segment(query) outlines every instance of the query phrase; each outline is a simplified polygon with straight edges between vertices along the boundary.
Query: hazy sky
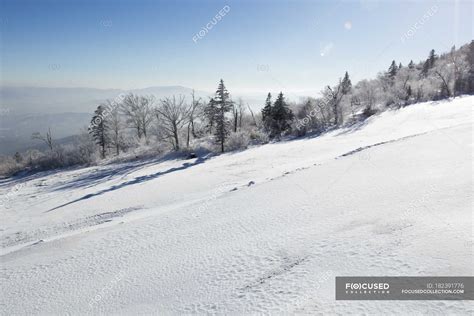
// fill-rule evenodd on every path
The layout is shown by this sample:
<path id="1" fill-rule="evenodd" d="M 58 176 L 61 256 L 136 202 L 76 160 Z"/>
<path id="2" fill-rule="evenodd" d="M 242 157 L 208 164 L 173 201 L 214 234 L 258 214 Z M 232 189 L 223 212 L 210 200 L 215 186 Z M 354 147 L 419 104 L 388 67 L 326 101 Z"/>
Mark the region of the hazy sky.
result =
<path id="1" fill-rule="evenodd" d="M 377 71 L 387 69 L 392 59 L 405 64 L 425 58 L 432 47 L 438 52 L 449 50 L 451 46 L 467 43 L 473 38 L 474 1 L 297 1 L 244 0 L 236 1 L 110 1 L 98 1 L 0 0 L 1 54 L 2 85 L 11 85 L 112 88 L 139 88 L 161 85 L 181 85 L 208 91 L 214 91 L 219 79 L 223 78 L 230 91 L 241 93 L 257 91 L 318 91 L 326 84 L 333 83 L 348 70 L 354 81 L 376 75 Z M 208 24 L 224 8 L 227 13 L 214 25 Z M 207 33 L 200 38 L 194 36 L 207 25 L 213 26 Z"/>

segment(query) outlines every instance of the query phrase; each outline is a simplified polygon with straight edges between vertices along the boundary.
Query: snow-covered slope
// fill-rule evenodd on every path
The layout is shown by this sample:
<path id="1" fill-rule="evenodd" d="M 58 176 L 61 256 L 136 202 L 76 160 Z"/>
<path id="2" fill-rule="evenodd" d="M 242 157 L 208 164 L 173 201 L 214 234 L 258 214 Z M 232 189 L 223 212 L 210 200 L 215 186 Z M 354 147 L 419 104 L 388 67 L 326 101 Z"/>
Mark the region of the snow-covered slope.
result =
<path id="1" fill-rule="evenodd" d="M 472 305 L 462 301 L 410 301 L 334 301 L 334 276 L 369 275 L 473 275 L 472 228 L 472 113 L 474 97 L 463 97 L 449 101 L 420 104 L 374 116 L 359 126 L 334 131 L 323 136 L 260 146 L 241 152 L 191 160 L 146 161 L 39 174 L 25 179 L 0 181 L 0 193 L 3 199 L 0 239 L 2 291 L 0 298 L 0 314 L 24 314 L 161 313 L 326 313 L 442 313 L 463 314 L 473 311 Z"/>

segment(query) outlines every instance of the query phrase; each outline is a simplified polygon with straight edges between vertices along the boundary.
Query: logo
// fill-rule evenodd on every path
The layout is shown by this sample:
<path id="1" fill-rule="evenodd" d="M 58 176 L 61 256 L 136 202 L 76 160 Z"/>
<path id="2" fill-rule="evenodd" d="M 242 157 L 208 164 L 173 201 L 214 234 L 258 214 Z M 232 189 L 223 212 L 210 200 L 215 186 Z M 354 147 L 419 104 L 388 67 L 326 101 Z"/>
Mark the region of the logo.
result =
<path id="1" fill-rule="evenodd" d="M 377 277 L 365 276 L 336 276 L 336 289 L 335 287 L 336 300 L 474 300 L 474 277 L 465 277 L 461 276 L 453 277 L 436 277 L 430 276 L 426 277 L 381 276 Z"/>
<path id="2" fill-rule="evenodd" d="M 390 293 L 389 291 L 390 287 L 389 283 L 381 283 L 369 282 L 359 283 L 347 282 L 349 283 L 345 283 L 345 287 L 347 295 L 348 294 L 360 294 L 365 293 L 370 294 L 374 293 L 379 294 Z"/>

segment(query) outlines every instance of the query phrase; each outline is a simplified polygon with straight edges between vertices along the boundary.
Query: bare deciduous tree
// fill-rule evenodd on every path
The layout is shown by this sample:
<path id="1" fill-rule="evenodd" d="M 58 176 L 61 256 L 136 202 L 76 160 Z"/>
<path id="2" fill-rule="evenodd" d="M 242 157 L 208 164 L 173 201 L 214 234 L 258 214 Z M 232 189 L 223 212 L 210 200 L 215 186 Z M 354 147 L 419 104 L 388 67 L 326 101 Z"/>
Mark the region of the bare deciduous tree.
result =
<path id="1" fill-rule="evenodd" d="M 47 145 L 51 152 L 53 152 L 54 143 L 53 140 L 51 130 L 49 127 L 48 130 L 45 135 L 40 134 L 42 133 L 37 132 L 32 134 L 31 138 L 34 140 L 38 140 L 42 141 Z"/>
<path id="2" fill-rule="evenodd" d="M 242 129 L 243 115 L 244 117 L 245 108 L 243 102 L 244 101 L 240 98 L 239 97 L 238 103 L 239 121 L 239 129 Z"/>
<path id="3" fill-rule="evenodd" d="M 341 80 L 339 80 L 339 83 L 336 87 L 332 88 L 328 85 L 325 91 L 325 95 L 331 100 L 332 112 L 332 113 L 334 120 L 334 125 L 339 125 L 341 120 L 342 113 L 340 109 L 340 103 L 344 94 L 342 93 L 342 89 Z"/>
<path id="4" fill-rule="evenodd" d="M 375 81 L 363 80 L 358 83 L 357 88 L 356 90 L 360 101 L 361 101 L 364 106 L 364 111 L 368 113 L 372 112 L 373 107 L 375 106 L 376 100 L 377 86 L 377 82 Z"/>
<path id="5" fill-rule="evenodd" d="M 186 145 L 189 149 L 190 139 L 190 134 L 192 134 L 193 138 L 197 137 L 195 130 L 195 119 L 197 115 L 202 104 L 201 99 L 201 98 L 196 99 L 194 89 L 191 94 L 192 98 L 191 108 L 190 109 L 189 114 L 189 118 L 187 128 L 187 136 Z"/>
<path id="6" fill-rule="evenodd" d="M 179 133 L 181 129 L 188 121 L 192 106 L 188 106 L 185 102 L 185 97 L 181 95 L 176 98 L 176 96 L 169 98 L 162 99 L 160 107 L 158 107 L 156 111 L 158 112 L 160 121 L 162 122 L 161 126 L 164 132 L 164 138 L 172 143 L 174 150 L 180 150 L 179 141 Z"/>
<path id="7" fill-rule="evenodd" d="M 257 121 L 255 117 L 254 113 L 251 108 L 249 104 L 247 104 L 247 109 L 248 107 L 250 114 L 251 112 L 252 121 L 254 126 L 258 127 Z"/>
<path id="8" fill-rule="evenodd" d="M 148 129 L 154 118 L 153 112 L 154 96 L 139 96 L 132 93 L 126 96 L 122 102 L 122 106 L 121 108 L 123 113 L 127 118 L 127 122 L 130 126 L 136 130 L 137 136 L 140 140 L 143 135 L 146 140 Z"/>
<path id="9" fill-rule="evenodd" d="M 244 107 L 242 98 L 239 98 L 237 104 L 233 103 L 232 109 L 233 119 L 233 129 L 234 133 L 237 132 L 237 128 L 241 128 L 242 126 L 242 119 L 243 113 L 245 109 Z"/>
<path id="10" fill-rule="evenodd" d="M 107 106 L 111 109 L 109 117 L 105 118 L 109 121 L 110 139 L 111 143 L 115 148 L 117 157 L 120 153 L 120 148 L 123 142 L 122 137 L 122 126 L 123 124 L 120 115 L 118 107 L 113 107 L 113 103 L 109 100 L 106 100 Z"/>

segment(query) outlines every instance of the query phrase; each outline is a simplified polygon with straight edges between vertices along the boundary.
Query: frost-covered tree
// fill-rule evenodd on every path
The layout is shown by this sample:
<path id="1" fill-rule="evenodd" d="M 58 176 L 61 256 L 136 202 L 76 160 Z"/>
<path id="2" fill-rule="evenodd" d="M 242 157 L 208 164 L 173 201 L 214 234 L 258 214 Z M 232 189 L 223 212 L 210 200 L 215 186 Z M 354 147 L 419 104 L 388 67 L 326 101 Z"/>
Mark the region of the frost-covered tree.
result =
<path id="1" fill-rule="evenodd" d="M 87 129 L 84 127 L 79 134 L 78 137 L 77 149 L 78 157 L 77 157 L 80 163 L 85 164 L 89 164 L 93 161 L 93 157 L 96 149 L 96 145 L 93 138 Z"/>
<path id="2" fill-rule="evenodd" d="M 272 125 L 271 128 L 271 136 L 279 139 L 281 138 L 281 134 L 289 129 L 291 125 L 291 122 L 294 116 L 292 111 L 289 107 L 285 100 L 284 96 L 282 92 L 280 92 L 272 107 L 271 112 Z"/>
<path id="3" fill-rule="evenodd" d="M 221 152 L 224 152 L 225 148 L 224 146 L 226 139 L 229 134 L 230 130 L 230 124 L 229 120 L 226 115 L 232 108 L 233 104 L 230 98 L 230 95 L 226 88 L 222 79 L 221 79 L 219 84 L 214 98 L 215 114 L 215 133 L 216 141 L 220 144 Z"/>
<path id="4" fill-rule="evenodd" d="M 429 70 L 434 67 L 437 56 L 434 49 L 432 49 L 429 54 L 428 58 L 426 60 L 423 64 L 422 70 L 421 73 L 422 76 L 427 77 L 428 75 Z"/>
<path id="5" fill-rule="evenodd" d="M 433 67 L 436 60 L 437 56 L 434 49 L 433 48 L 430 52 L 429 56 L 427 60 L 428 60 L 429 66 L 430 68 Z"/>
<path id="6" fill-rule="evenodd" d="M 108 129 L 109 137 L 110 141 L 110 145 L 115 148 L 115 152 L 117 156 L 120 154 L 120 150 L 123 146 L 124 141 L 123 140 L 123 128 L 124 123 L 121 116 L 118 105 L 111 100 L 107 100 L 102 104 L 105 110 L 103 112 L 103 118 L 106 122 Z"/>
<path id="7" fill-rule="evenodd" d="M 202 115 L 202 105 L 201 98 L 196 98 L 194 90 L 193 90 L 191 94 L 191 105 L 189 113 L 189 117 L 187 127 L 187 132 L 186 145 L 189 149 L 190 141 L 190 137 L 192 134 L 193 138 L 197 138 L 197 136 L 195 124 L 196 119 L 201 113 Z"/>
<path id="8" fill-rule="evenodd" d="M 376 80 L 362 80 L 356 85 L 355 90 L 360 102 L 364 109 L 364 113 L 367 117 L 371 115 L 375 112 L 373 111 L 375 104 L 376 106 L 378 89 L 379 89 L 378 84 Z"/>
<path id="9" fill-rule="evenodd" d="M 210 98 L 210 99 L 207 105 L 205 106 L 204 111 L 204 116 L 207 123 L 206 124 L 206 129 L 209 134 L 212 134 L 214 130 L 215 124 L 216 113 L 217 109 L 216 108 L 216 104 L 214 98 Z"/>
<path id="10" fill-rule="evenodd" d="M 107 147 L 109 144 L 109 137 L 108 135 L 109 131 L 109 127 L 105 119 L 105 105 L 99 105 L 95 111 L 90 124 L 89 128 L 89 132 L 92 137 L 96 143 L 100 148 L 101 158 L 106 158 L 106 153 Z"/>
<path id="11" fill-rule="evenodd" d="M 242 126 L 244 121 L 243 119 L 245 114 L 245 110 L 244 101 L 241 99 L 243 98 L 239 98 L 237 106 L 238 113 L 239 115 L 239 119 L 238 123 L 240 131 L 242 128 Z"/>
<path id="12" fill-rule="evenodd" d="M 327 86 L 323 93 L 323 98 L 329 102 L 326 102 L 326 106 L 330 106 L 332 110 L 333 124 L 337 126 L 341 124 L 343 119 L 341 104 L 343 98 L 350 90 L 347 85 L 348 84 L 343 82 L 340 78 L 339 83 L 334 87 Z"/>
<path id="13" fill-rule="evenodd" d="M 388 77 L 392 79 L 393 80 L 397 74 L 398 68 L 396 64 L 395 60 L 393 60 L 389 68 L 388 69 L 387 73 Z"/>
<path id="14" fill-rule="evenodd" d="M 161 104 L 156 110 L 159 114 L 161 125 L 163 129 L 164 133 L 163 134 L 166 140 L 172 144 L 174 150 L 177 151 L 180 149 L 179 136 L 181 130 L 184 126 L 189 120 L 189 115 L 191 111 L 192 106 L 187 105 L 185 102 L 185 97 L 181 95 L 177 97 L 175 96 L 169 98 L 165 98 L 160 101 Z"/>
<path id="15" fill-rule="evenodd" d="M 242 121 L 244 109 L 243 101 L 242 98 L 239 98 L 237 103 L 233 103 L 232 107 L 233 131 L 235 133 L 237 132 L 238 128 L 241 129 L 242 125 Z"/>
<path id="16" fill-rule="evenodd" d="M 341 83 L 341 86 L 342 90 L 341 91 L 343 95 L 347 95 L 351 90 L 352 86 L 351 80 L 350 80 L 348 72 L 346 71 L 343 79 Z"/>
<path id="17" fill-rule="evenodd" d="M 143 136 L 146 140 L 148 130 L 154 118 L 154 109 L 153 111 L 154 97 L 152 96 L 141 96 L 130 93 L 123 99 L 121 109 L 123 113 L 126 117 L 127 122 L 131 128 L 135 129 L 138 139 L 141 139 Z"/>
<path id="18" fill-rule="evenodd" d="M 232 116 L 233 132 L 236 133 L 237 131 L 239 119 L 239 113 L 238 109 L 237 104 L 233 103 L 232 106 Z"/>
<path id="19" fill-rule="evenodd" d="M 311 98 L 307 98 L 305 102 L 301 106 L 297 106 L 295 112 L 295 119 L 296 121 L 295 128 L 297 136 L 302 136 L 306 134 L 310 130 L 320 130 L 323 128 L 322 123 L 320 119 L 320 114 L 316 105 L 315 104 L 315 100 Z"/>
<path id="20" fill-rule="evenodd" d="M 469 52 L 468 47 L 464 47 L 457 51 L 454 45 L 446 57 L 448 61 L 452 66 L 453 76 L 452 91 L 453 97 L 464 93 L 468 93 L 468 82 L 470 67 L 468 59 L 469 57 Z"/>
<path id="21" fill-rule="evenodd" d="M 269 92 L 266 99 L 265 104 L 261 112 L 262 118 L 262 123 L 265 130 L 269 131 L 271 130 L 272 120 L 272 114 L 271 116 L 272 110 L 272 97 L 270 92 Z"/>
<path id="22" fill-rule="evenodd" d="M 39 140 L 45 143 L 51 152 L 53 152 L 54 147 L 54 143 L 52 135 L 51 128 L 48 128 L 48 130 L 45 135 L 40 134 L 42 133 L 37 132 L 33 133 L 31 137 L 34 140 Z"/>

